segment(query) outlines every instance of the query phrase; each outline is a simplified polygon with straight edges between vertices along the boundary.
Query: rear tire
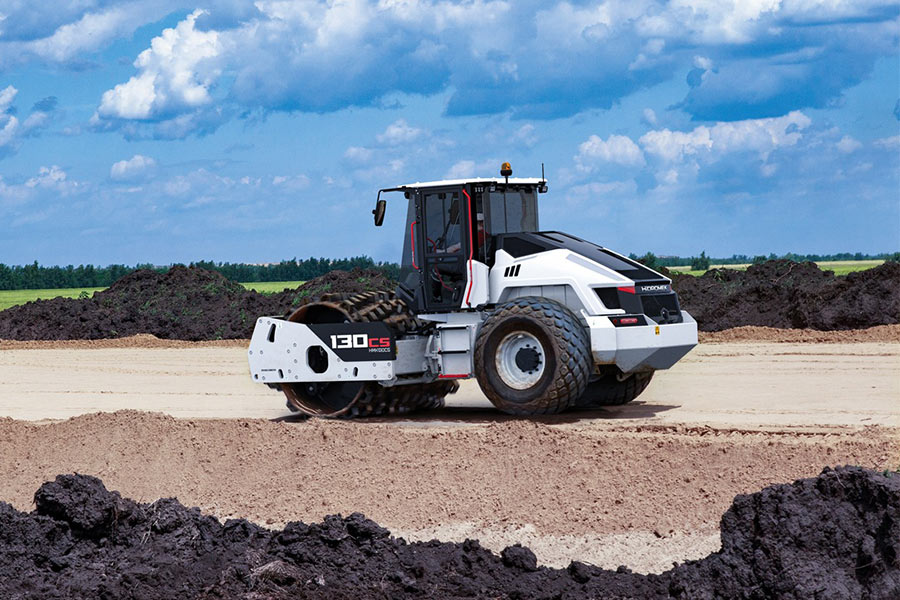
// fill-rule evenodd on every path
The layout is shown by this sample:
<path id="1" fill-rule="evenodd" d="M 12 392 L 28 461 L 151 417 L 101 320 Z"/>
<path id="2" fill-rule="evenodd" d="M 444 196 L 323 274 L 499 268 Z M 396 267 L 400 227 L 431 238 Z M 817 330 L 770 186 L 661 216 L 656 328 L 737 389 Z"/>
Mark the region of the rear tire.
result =
<path id="1" fill-rule="evenodd" d="M 555 414 L 568 409 L 584 392 L 592 366 L 589 333 L 580 320 L 565 306 L 555 301 L 539 297 L 521 297 L 501 305 L 485 320 L 477 339 L 474 359 L 476 376 L 482 390 L 495 407 L 504 412 L 517 415 Z"/>
<path id="2" fill-rule="evenodd" d="M 623 378 L 623 374 L 617 368 L 614 372 L 608 373 L 595 380 L 589 382 L 583 394 L 574 405 L 578 408 L 587 409 L 608 406 L 624 405 L 638 397 L 646 388 L 649 384 L 653 375 L 652 371 L 644 373 L 635 373 Z"/>

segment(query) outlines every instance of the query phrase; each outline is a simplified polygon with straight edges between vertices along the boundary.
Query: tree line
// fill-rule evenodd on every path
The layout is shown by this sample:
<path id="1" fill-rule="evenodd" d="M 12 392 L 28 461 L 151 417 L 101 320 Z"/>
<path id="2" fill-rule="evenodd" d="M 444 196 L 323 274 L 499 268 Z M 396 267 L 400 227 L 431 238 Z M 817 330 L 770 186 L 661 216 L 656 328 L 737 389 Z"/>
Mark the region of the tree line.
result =
<path id="1" fill-rule="evenodd" d="M 399 265 L 391 262 L 377 262 L 366 255 L 339 259 L 322 258 L 294 259 L 268 264 L 252 264 L 205 261 L 194 262 L 189 265 L 217 272 L 230 279 L 239 282 L 306 281 L 334 270 L 350 270 L 356 267 L 378 270 L 393 279 L 399 278 Z M 7 265 L 0 263 L 0 290 L 107 287 L 123 276 L 139 269 L 150 269 L 159 272 L 166 272 L 172 265 L 161 266 L 149 264 L 130 266 L 115 264 L 103 267 L 91 265 L 43 266 L 36 262 L 26 265 Z M 851 253 L 802 255 L 791 253 L 780 256 L 774 254 L 753 256 L 735 254 L 728 258 L 709 258 L 704 251 L 697 257 L 657 256 L 649 252 L 642 256 L 630 254 L 630 258 L 639 260 L 651 267 L 690 266 L 695 270 L 707 270 L 711 265 L 757 263 L 779 258 L 797 261 L 878 260 L 900 261 L 900 252 L 875 254 Z"/>
<path id="2" fill-rule="evenodd" d="M 294 281 L 305 281 L 322 275 L 333 270 L 350 270 L 356 267 L 376 269 L 395 280 L 399 275 L 399 266 L 395 263 L 377 262 L 366 255 L 339 259 L 317 258 L 284 260 L 278 263 L 260 265 L 252 264 L 205 261 L 194 262 L 189 265 L 217 272 L 230 279 L 240 282 Z M 162 266 L 149 264 L 130 266 L 115 264 L 103 267 L 91 265 L 43 266 L 36 262 L 22 266 L 0 264 L 0 290 L 107 287 L 123 276 L 139 269 L 149 269 L 163 273 L 173 265 Z"/>
<path id="3" fill-rule="evenodd" d="M 650 267 L 667 267 L 690 266 L 692 270 L 706 270 L 715 265 L 742 264 L 759 264 L 769 260 L 784 259 L 796 262 L 807 262 L 881 260 L 887 260 L 900 262 L 900 252 L 872 254 L 856 253 L 816 254 L 803 254 L 787 253 L 779 256 L 773 253 L 766 255 L 755 255 L 735 254 L 727 258 L 718 258 L 708 257 L 704 251 L 698 256 L 687 257 L 669 256 L 658 256 L 650 252 L 640 256 L 633 253 L 629 254 L 629 258 L 636 260 Z"/>

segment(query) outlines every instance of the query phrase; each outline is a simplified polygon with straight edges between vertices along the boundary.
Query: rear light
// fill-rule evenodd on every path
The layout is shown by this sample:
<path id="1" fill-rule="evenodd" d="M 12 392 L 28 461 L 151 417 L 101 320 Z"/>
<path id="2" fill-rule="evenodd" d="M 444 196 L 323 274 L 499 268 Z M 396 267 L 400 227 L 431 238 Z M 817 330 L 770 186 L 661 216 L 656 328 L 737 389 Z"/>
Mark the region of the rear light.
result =
<path id="1" fill-rule="evenodd" d="M 642 316 L 627 316 L 617 317 L 619 316 L 612 317 L 608 317 L 612 323 L 616 327 L 640 325 L 645 325 L 646 323 Z"/>
<path id="2" fill-rule="evenodd" d="M 617 288 L 619 291 L 631 294 L 635 294 L 635 287 L 633 286 L 622 286 L 624 287 L 619 287 Z"/>

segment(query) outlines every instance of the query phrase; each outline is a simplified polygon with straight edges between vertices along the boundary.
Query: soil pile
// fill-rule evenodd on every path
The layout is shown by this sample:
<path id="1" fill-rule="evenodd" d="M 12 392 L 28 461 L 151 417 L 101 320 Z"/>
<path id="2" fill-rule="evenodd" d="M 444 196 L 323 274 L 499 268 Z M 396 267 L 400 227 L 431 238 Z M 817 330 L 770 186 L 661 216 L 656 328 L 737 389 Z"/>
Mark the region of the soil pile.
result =
<path id="1" fill-rule="evenodd" d="M 279 302 L 288 301 L 296 305 L 308 299 L 329 293 L 338 294 L 348 294 L 379 290 L 392 290 L 396 288 L 397 282 L 384 276 L 383 272 L 373 269 L 361 269 L 357 268 L 351 271 L 332 271 L 305 283 L 295 290 L 287 289 L 273 297 Z"/>
<path id="2" fill-rule="evenodd" d="M 192 340 L 241 339 L 249 338 L 257 317 L 267 315 L 282 315 L 315 296 L 325 293 L 350 293 L 375 289 L 392 289 L 394 285 L 377 270 L 334 271 L 292 290 L 288 289 L 274 295 L 265 295 L 249 290 L 217 273 L 193 267 L 176 266 L 163 274 L 148 270 L 136 271 L 120 279 L 109 288 L 86 299 L 59 298 L 32 302 L 0 312 L 0 339 L 19 340 L 60 340 L 116 338 L 145 333 L 164 339 Z"/>
<path id="3" fill-rule="evenodd" d="M 670 273 L 681 304 L 697 321 L 702 331 L 719 331 L 730 328 L 751 325 L 785 328 L 806 328 L 818 330 L 846 330 L 900 323 L 900 262 L 887 262 L 875 268 L 838 277 L 830 271 L 822 271 L 813 262 L 797 263 L 785 260 L 776 260 L 751 266 L 745 271 L 730 269 L 713 269 L 699 277 Z"/>
<path id="4" fill-rule="evenodd" d="M 282 530 L 267 530 L 239 518 L 222 523 L 170 498 L 142 505 L 107 491 L 99 479 L 81 475 L 60 475 L 35 493 L 35 510 L 28 515 L 0 502 L 0 596 L 10 598 L 319 598 L 400 597 L 619 598 L 896 598 L 900 592 L 900 476 L 887 477 L 855 466 L 825 470 L 819 477 L 771 487 L 753 495 L 738 496 L 721 521 L 722 550 L 702 560 L 684 564 L 660 575 L 638 575 L 623 567 L 613 572 L 574 561 L 566 570 L 539 567 L 532 551 L 519 545 L 508 547 L 497 556 L 470 539 L 463 543 L 407 543 L 361 515 L 331 516 L 316 524 L 290 523 Z"/>
<path id="5" fill-rule="evenodd" d="M 859 467 L 827 468 L 816 478 L 799 480 L 789 485 L 774 485 L 753 494 L 737 496 L 720 523 L 722 550 L 699 561 L 693 561 L 671 571 L 670 593 L 690 598 L 797 598 L 835 599 L 856 598 L 886 599 L 900 596 L 900 472 L 881 474 Z"/>
<path id="6" fill-rule="evenodd" d="M 780 329 L 771 327 L 755 326 L 743 326 L 716 332 L 700 332 L 700 343 L 728 343 L 743 342 L 766 343 L 819 344 L 823 343 L 836 344 L 863 343 L 895 343 L 900 341 L 900 324 L 891 324 L 872 327 L 864 329 L 829 331 L 820 331 L 809 329 Z"/>

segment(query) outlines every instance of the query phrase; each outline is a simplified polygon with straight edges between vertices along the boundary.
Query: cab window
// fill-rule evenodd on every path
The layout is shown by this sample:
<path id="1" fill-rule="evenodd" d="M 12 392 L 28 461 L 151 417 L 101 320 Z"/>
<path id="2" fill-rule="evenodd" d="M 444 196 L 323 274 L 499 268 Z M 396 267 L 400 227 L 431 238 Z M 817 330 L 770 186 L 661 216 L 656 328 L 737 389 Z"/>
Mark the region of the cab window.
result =
<path id="1" fill-rule="evenodd" d="M 426 253 L 455 253 L 461 251 L 461 235 L 462 231 L 460 217 L 461 213 L 459 192 L 441 192 L 425 194 L 425 213 Z"/>
<path id="2" fill-rule="evenodd" d="M 516 188 L 511 186 L 504 192 L 502 187 L 488 193 L 490 233 L 494 234 L 528 232 L 533 232 L 538 230 L 537 208 L 534 188 Z"/>

